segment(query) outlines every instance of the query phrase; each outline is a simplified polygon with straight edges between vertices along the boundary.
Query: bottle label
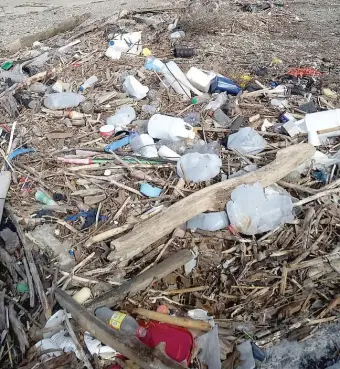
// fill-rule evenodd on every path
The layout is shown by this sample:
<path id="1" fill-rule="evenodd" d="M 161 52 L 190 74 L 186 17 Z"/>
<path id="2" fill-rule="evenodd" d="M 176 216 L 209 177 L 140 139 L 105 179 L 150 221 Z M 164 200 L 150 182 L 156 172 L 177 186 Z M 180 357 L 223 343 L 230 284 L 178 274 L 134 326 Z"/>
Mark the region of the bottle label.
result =
<path id="1" fill-rule="evenodd" d="M 120 330 L 121 324 L 124 319 L 124 318 L 128 315 L 120 312 L 114 312 L 110 319 L 109 324 L 111 327 L 115 329 Z"/>

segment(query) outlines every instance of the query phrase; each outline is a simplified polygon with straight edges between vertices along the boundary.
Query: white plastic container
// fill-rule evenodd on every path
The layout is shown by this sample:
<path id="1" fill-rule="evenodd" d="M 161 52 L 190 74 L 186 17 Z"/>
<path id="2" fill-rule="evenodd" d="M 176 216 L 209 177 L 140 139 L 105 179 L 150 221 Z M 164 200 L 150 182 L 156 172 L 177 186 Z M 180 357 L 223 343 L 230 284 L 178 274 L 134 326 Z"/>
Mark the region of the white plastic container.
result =
<path id="1" fill-rule="evenodd" d="M 153 138 L 150 135 L 146 134 L 140 134 L 142 135 L 137 135 L 133 138 L 132 139 L 130 143 L 132 149 L 135 153 L 139 154 L 144 157 L 151 158 L 158 157 L 157 149 L 154 142 Z"/>
<path id="2" fill-rule="evenodd" d="M 178 160 L 181 156 L 174 151 L 169 148 L 166 146 L 161 146 L 158 151 L 158 155 L 162 158 L 174 161 L 178 161 Z"/>
<path id="3" fill-rule="evenodd" d="M 211 80 L 216 76 L 213 72 L 207 73 L 206 73 L 199 69 L 195 67 L 191 67 L 187 73 L 186 76 L 189 81 L 194 87 L 203 92 L 206 93 L 208 92 L 210 88 Z"/>
<path id="4" fill-rule="evenodd" d="M 64 93 L 59 93 L 49 94 L 45 96 L 44 103 L 45 107 L 49 109 L 54 110 L 66 109 L 78 106 L 79 104 L 85 100 L 85 97 L 81 95 L 75 93 L 69 92 L 62 92 Z"/>
<path id="5" fill-rule="evenodd" d="M 83 91 L 92 86 L 98 81 L 98 78 L 94 75 L 89 78 L 80 86 L 79 91 L 83 92 Z"/>
<path id="6" fill-rule="evenodd" d="M 187 138 L 193 139 L 195 137 L 195 133 L 192 126 L 187 123 L 185 123 L 183 119 L 165 115 L 155 114 L 150 119 L 148 123 L 148 132 L 150 136 L 154 138 L 167 140 L 174 141 L 180 141 Z"/>
<path id="7" fill-rule="evenodd" d="M 11 175 L 10 171 L 1 171 L 0 174 L 0 222 L 1 222 L 3 211 L 4 206 L 8 190 L 9 190 L 11 179 Z"/>
<path id="8" fill-rule="evenodd" d="M 184 155 L 178 160 L 177 165 L 177 172 L 180 177 L 188 181 L 192 182 L 197 183 L 209 180 L 213 178 L 219 174 L 222 163 L 220 158 L 215 154 L 210 154 L 190 153 Z"/>
<path id="9" fill-rule="evenodd" d="M 137 99 L 138 100 L 145 98 L 149 90 L 148 86 L 144 86 L 133 76 L 127 76 L 125 80 L 123 86 L 123 90 L 130 96 Z"/>
<path id="10" fill-rule="evenodd" d="M 200 229 L 206 231 L 215 231 L 219 230 L 224 229 L 230 224 L 228 217 L 225 211 L 220 212 L 203 213 L 196 216 L 191 219 L 187 222 L 187 229 Z"/>
<path id="11" fill-rule="evenodd" d="M 336 110 L 331 110 L 309 114 L 305 115 L 305 122 L 308 133 L 308 142 L 314 146 L 319 146 L 325 143 L 326 138 L 331 137 L 340 136 L 340 109 L 334 109 Z"/>
<path id="12" fill-rule="evenodd" d="M 143 47 L 142 46 L 141 36 L 142 32 L 140 31 L 138 32 L 132 32 L 123 34 L 119 34 L 114 37 L 113 40 L 110 41 L 109 46 L 114 50 L 120 52 L 122 52 L 135 55 L 140 55 L 142 52 Z"/>
<path id="13" fill-rule="evenodd" d="M 112 125 L 116 127 L 116 130 L 120 130 L 118 129 L 124 128 L 134 120 L 136 119 L 136 113 L 133 107 L 127 105 L 123 105 L 125 106 L 120 107 L 113 116 L 110 116 L 107 120 L 107 125 Z"/>

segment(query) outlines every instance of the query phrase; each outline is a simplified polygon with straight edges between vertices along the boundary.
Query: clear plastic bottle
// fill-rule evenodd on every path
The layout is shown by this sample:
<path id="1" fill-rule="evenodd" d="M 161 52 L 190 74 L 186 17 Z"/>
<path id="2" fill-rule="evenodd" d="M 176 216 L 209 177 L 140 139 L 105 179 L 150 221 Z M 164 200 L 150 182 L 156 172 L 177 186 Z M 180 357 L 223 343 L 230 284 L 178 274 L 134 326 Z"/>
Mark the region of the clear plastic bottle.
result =
<path id="1" fill-rule="evenodd" d="M 121 312 L 117 311 L 113 311 L 107 307 L 100 307 L 95 310 L 95 314 L 99 319 L 107 324 L 112 328 L 120 331 L 124 334 L 129 335 L 127 336 L 145 337 L 148 333 L 147 329 L 139 326 L 138 322 L 131 316 Z"/>
<path id="2" fill-rule="evenodd" d="M 218 108 L 220 109 L 215 110 L 213 117 L 214 120 L 223 127 L 227 127 L 230 121 L 230 118 L 224 113 L 222 109 Z"/>
<path id="3" fill-rule="evenodd" d="M 210 95 L 208 94 L 204 94 L 202 95 L 193 97 L 191 100 L 191 103 L 194 105 L 204 103 L 208 101 L 209 101 L 210 97 Z"/>
<path id="4" fill-rule="evenodd" d="M 75 93 L 69 92 L 62 92 L 64 93 L 59 93 L 49 94 L 45 96 L 44 103 L 45 107 L 49 109 L 54 110 L 66 109 L 78 106 L 79 104 L 85 100 L 85 97 L 81 95 Z"/>
<path id="5" fill-rule="evenodd" d="M 160 139 L 156 144 L 157 149 L 159 149 L 163 146 L 167 146 L 166 147 L 180 155 L 184 154 L 187 149 L 187 146 L 186 141 L 176 141 L 176 142 L 163 139 Z"/>
<path id="6" fill-rule="evenodd" d="M 225 92 L 221 92 L 214 101 L 211 101 L 205 108 L 205 110 L 210 110 L 215 111 L 218 109 L 228 101 L 228 97 L 226 93 Z"/>
<path id="7" fill-rule="evenodd" d="M 82 92 L 88 88 L 94 85 L 98 80 L 98 78 L 94 75 L 89 78 L 80 86 L 79 91 Z"/>
<path id="8" fill-rule="evenodd" d="M 126 125 L 130 124 L 135 118 L 136 120 L 136 113 L 133 107 L 126 105 L 124 105 L 119 108 L 114 115 L 109 117 L 106 124 L 110 125 L 114 125 L 117 129 L 120 128 L 126 127 Z"/>
<path id="9" fill-rule="evenodd" d="M 190 112 L 184 117 L 184 121 L 192 126 L 198 126 L 200 123 L 200 114 L 197 112 Z"/>

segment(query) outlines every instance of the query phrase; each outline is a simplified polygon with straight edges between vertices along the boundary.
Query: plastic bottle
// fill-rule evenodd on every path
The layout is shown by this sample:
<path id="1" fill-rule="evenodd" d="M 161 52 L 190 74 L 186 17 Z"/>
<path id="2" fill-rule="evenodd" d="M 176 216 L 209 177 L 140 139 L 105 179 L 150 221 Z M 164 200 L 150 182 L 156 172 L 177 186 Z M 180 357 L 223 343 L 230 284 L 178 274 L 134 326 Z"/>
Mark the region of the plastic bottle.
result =
<path id="1" fill-rule="evenodd" d="M 188 138 L 194 139 L 195 133 L 192 126 L 187 123 L 185 123 L 183 119 L 159 114 L 154 114 L 151 118 L 148 123 L 148 132 L 150 136 L 154 138 L 163 139 L 171 141 L 179 141 Z"/>
<path id="2" fill-rule="evenodd" d="M 157 150 L 153 138 L 147 134 L 143 134 L 139 135 L 136 135 L 131 138 L 130 143 L 131 147 L 134 152 L 135 153 L 139 154 L 144 157 L 151 158 L 158 157 Z"/>
<path id="3" fill-rule="evenodd" d="M 210 98 L 211 98 L 209 94 L 204 94 L 202 95 L 193 97 L 191 100 L 191 103 L 194 105 L 204 103 L 210 100 Z"/>
<path id="4" fill-rule="evenodd" d="M 191 84 L 199 90 L 206 93 L 209 92 L 210 87 L 212 79 L 215 77 L 215 74 L 212 72 L 207 73 L 195 67 L 191 67 L 187 73 L 186 75 Z"/>
<path id="5" fill-rule="evenodd" d="M 106 124 L 108 125 L 112 125 L 116 127 L 116 129 L 126 127 L 126 125 L 130 124 L 135 118 L 136 120 L 136 113 L 133 107 L 127 105 L 123 105 L 125 106 L 120 107 L 113 116 L 110 116 L 107 120 Z"/>
<path id="6" fill-rule="evenodd" d="M 44 192 L 41 190 L 37 190 L 35 194 L 35 200 L 42 203 L 46 205 L 55 206 L 53 205 L 58 205 L 53 199 Z"/>
<path id="7" fill-rule="evenodd" d="M 120 331 L 128 336 L 145 337 L 148 332 L 146 328 L 140 327 L 137 321 L 131 316 L 118 311 L 113 311 L 107 307 L 100 307 L 95 310 L 95 315 L 101 320 L 107 324 L 112 328 Z"/>
<path id="8" fill-rule="evenodd" d="M 220 211 L 222 212 L 203 213 L 196 216 L 191 219 L 187 222 L 187 229 L 200 229 L 206 231 L 215 231 L 219 230 L 224 229 L 230 224 L 228 217 L 225 211 Z"/>
<path id="9" fill-rule="evenodd" d="M 228 101 L 228 97 L 226 93 L 224 92 L 223 92 L 219 94 L 214 101 L 209 102 L 209 103 L 205 108 L 205 110 L 210 110 L 215 111 L 218 109 Z"/>
<path id="10" fill-rule="evenodd" d="M 249 127 L 244 127 L 246 128 L 241 128 L 237 133 L 231 134 L 228 138 L 228 146 L 227 144 L 228 149 L 234 149 L 238 151 L 243 154 L 250 154 L 254 155 L 263 151 L 267 145 L 267 144 L 263 137 L 258 134 L 253 128 Z"/>
<path id="11" fill-rule="evenodd" d="M 168 147 L 164 145 L 160 147 L 158 151 L 158 155 L 162 158 L 167 159 L 173 161 L 178 161 L 178 160 L 180 157 L 180 155 L 176 153 L 176 152 L 172 150 Z"/>
<path id="12" fill-rule="evenodd" d="M 213 117 L 213 119 L 223 127 L 227 127 L 230 121 L 230 118 L 224 113 L 222 109 L 218 108 L 220 109 L 215 110 Z"/>
<path id="13" fill-rule="evenodd" d="M 184 117 L 184 121 L 194 127 L 194 126 L 198 126 L 200 123 L 200 114 L 197 112 L 190 112 Z"/>
<path id="14" fill-rule="evenodd" d="M 134 76 L 128 75 L 125 79 L 123 86 L 123 90 L 130 96 L 135 98 L 138 100 L 145 98 L 149 90 L 148 86 L 143 86 Z"/>
<path id="15" fill-rule="evenodd" d="M 159 149 L 164 146 L 171 150 L 180 155 L 184 154 L 187 149 L 187 146 L 186 141 L 172 141 L 161 139 L 163 140 L 160 140 L 156 143 L 156 147 Z"/>
<path id="16" fill-rule="evenodd" d="M 64 93 L 59 93 L 49 94 L 45 96 L 44 103 L 45 107 L 49 109 L 54 110 L 66 109 L 78 106 L 79 104 L 85 100 L 85 97 L 81 95 L 75 93 L 69 92 L 62 92 Z"/>
<path id="17" fill-rule="evenodd" d="M 222 164 L 221 160 L 216 154 L 212 154 L 189 153 L 182 156 L 177 163 L 177 172 L 180 177 L 188 181 L 196 183 L 206 181 L 213 178 L 219 174 Z"/>
<path id="18" fill-rule="evenodd" d="M 98 80 L 98 78 L 94 75 L 89 78 L 80 86 L 79 91 L 82 92 L 88 88 L 94 85 Z"/>

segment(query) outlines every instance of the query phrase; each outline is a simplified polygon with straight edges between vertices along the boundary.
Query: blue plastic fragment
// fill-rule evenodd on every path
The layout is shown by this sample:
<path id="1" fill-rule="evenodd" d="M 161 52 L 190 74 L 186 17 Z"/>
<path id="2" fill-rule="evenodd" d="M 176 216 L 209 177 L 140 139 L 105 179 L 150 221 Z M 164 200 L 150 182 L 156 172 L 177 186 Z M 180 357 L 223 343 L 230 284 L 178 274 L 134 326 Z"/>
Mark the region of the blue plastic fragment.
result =
<path id="1" fill-rule="evenodd" d="M 110 144 L 107 145 L 104 150 L 109 153 L 110 151 L 114 151 L 129 144 L 130 142 L 130 137 L 128 136 L 125 137 L 119 140 L 115 141 Z"/>
<path id="2" fill-rule="evenodd" d="M 161 188 L 155 187 L 147 183 L 144 183 L 140 185 L 140 192 L 146 196 L 149 197 L 159 197 L 163 189 Z"/>
<path id="3" fill-rule="evenodd" d="M 8 156 L 9 161 L 20 155 L 32 152 L 34 152 L 37 150 L 30 148 L 26 149 L 24 148 L 21 148 L 17 149 L 13 151 L 9 154 L 9 158 Z"/>

